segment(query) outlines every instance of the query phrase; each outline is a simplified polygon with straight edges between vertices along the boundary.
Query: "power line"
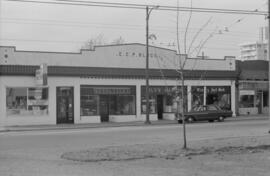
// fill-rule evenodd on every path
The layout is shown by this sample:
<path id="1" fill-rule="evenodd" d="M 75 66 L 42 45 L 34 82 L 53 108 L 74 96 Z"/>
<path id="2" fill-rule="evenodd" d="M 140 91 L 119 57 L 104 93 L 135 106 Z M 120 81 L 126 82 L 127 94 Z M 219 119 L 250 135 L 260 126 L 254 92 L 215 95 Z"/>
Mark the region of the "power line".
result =
<path id="1" fill-rule="evenodd" d="M 149 6 L 150 8 L 155 7 L 158 5 L 150 5 L 138 4 L 118 3 L 101 2 L 89 1 L 84 1 L 64 0 L 43 1 L 33 0 L 3 0 L 6 1 L 16 2 L 33 3 L 46 4 L 65 5 L 69 5 L 88 6 L 99 7 L 120 8 L 145 10 L 146 6 Z M 173 11 L 177 11 L 190 12 L 191 10 L 194 12 L 214 13 L 235 14 L 259 15 L 267 15 L 267 13 L 268 12 L 255 10 L 256 11 L 244 10 L 225 9 L 205 8 L 185 7 L 165 6 L 159 6 L 157 7 L 160 7 L 155 10 Z"/>
<path id="2" fill-rule="evenodd" d="M 83 43 L 86 41 L 68 41 L 58 40 L 60 41 L 54 40 L 45 40 L 29 39 L 21 39 L 7 38 L 3 38 L 1 39 L 0 40 L 1 41 L 10 41 L 25 42 L 31 42 L 46 43 Z M 232 48 L 227 48 L 211 47 L 205 47 L 203 48 L 210 49 L 225 50 L 236 50 L 238 49 Z"/>
<path id="3" fill-rule="evenodd" d="M 84 23 L 86 24 L 80 23 L 56 23 L 48 23 L 38 22 L 32 21 L 34 22 L 28 21 L 24 21 L 16 20 L 12 21 L 8 20 L 7 21 L 3 20 L 0 22 L 4 23 L 15 24 L 38 25 L 55 26 L 68 27 L 87 28 L 96 28 L 111 29 L 115 29 L 120 30 L 118 29 L 133 30 L 143 30 L 144 28 L 144 26 L 140 25 L 131 25 L 117 24 L 113 24 L 93 23 Z M 159 26 L 161 27 L 155 27 L 154 26 L 153 31 L 164 32 L 174 33 L 174 32 L 171 27 Z M 235 31 L 233 32 L 229 32 L 232 34 L 227 34 L 225 35 L 237 36 L 242 35 L 251 37 L 250 36 L 251 34 L 254 35 L 252 33 L 240 32 Z M 192 33 L 196 32 L 193 30 L 197 30 L 199 28 L 190 28 L 190 32 Z M 206 30 L 204 31 L 208 31 L 210 30 Z M 184 28 L 181 29 L 184 30 Z"/>

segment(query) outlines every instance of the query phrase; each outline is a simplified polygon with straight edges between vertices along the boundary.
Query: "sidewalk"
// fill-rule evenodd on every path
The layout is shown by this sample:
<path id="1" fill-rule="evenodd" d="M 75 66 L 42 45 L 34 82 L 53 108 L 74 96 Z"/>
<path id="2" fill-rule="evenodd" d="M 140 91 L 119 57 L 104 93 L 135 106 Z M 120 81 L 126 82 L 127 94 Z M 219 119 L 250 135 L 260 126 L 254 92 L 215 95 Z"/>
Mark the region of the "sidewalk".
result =
<path id="1" fill-rule="evenodd" d="M 0 132 L 24 131 L 31 131 L 50 130 L 54 130 L 75 129 L 96 128 L 117 127 L 138 126 L 148 126 L 142 121 L 137 121 L 133 122 L 110 122 L 81 124 L 68 124 L 48 125 L 38 125 L 18 126 L 12 126 L 0 127 Z M 225 119 L 225 122 L 240 121 L 261 120 L 267 120 L 269 119 L 268 115 L 255 115 L 257 116 L 251 115 L 248 115 L 244 116 L 239 116 Z M 175 121 L 171 120 L 160 120 L 156 121 L 152 121 L 150 125 L 150 126 L 157 125 L 173 125 L 178 124 L 176 120 Z"/>

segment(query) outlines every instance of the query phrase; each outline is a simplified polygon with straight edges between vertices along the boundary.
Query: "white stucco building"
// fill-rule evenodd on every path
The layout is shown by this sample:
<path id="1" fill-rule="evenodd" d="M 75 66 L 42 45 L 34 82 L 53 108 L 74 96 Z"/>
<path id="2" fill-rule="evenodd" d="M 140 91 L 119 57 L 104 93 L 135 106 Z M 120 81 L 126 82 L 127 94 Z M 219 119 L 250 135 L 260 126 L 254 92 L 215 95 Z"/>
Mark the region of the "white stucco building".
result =
<path id="1" fill-rule="evenodd" d="M 1 126 L 70 123 L 100 123 L 106 121 L 116 122 L 131 121 L 145 121 L 145 45 L 139 44 L 124 44 L 120 45 L 97 46 L 92 50 L 82 50 L 78 53 L 45 52 L 33 51 L 20 51 L 13 47 L 0 46 L 0 122 Z M 232 110 L 235 116 L 235 86 L 236 74 L 235 57 L 226 57 L 222 59 L 212 59 L 188 58 L 185 67 L 185 92 L 187 99 L 186 103 L 187 110 L 191 109 L 194 103 L 207 104 L 218 103 L 224 108 Z M 173 50 L 155 47 L 149 47 L 150 101 L 150 120 L 170 119 L 174 121 L 175 103 L 175 94 L 179 88 L 179 73 L 175 70 L 179 69 L 179 55 Z M 44 65 L 44 69 L 40 69 L 40 65 Z"/>
<path id="2" fill-rule="evenodd" d="M 255 42 L 250 42 L 244 43 L 240 45 L 240 53 L 239 60 L 245 61 L 254 60 L 268 60 L 267 54 L 268 46 L 268 27 L 261 27 L 259 30 L 259 36 L 257 41 Z"/>

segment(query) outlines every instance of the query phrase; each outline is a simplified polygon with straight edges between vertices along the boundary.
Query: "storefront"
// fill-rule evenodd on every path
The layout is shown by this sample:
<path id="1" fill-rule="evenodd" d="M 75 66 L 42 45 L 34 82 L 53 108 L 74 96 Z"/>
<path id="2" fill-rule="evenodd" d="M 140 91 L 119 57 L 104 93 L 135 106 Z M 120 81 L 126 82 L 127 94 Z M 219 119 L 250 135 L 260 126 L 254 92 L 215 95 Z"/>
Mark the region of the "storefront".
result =
<path id="1" fill-rule="evenodd" d="M 126 116 L 127 115 L 136 115 L 136 86 L 127 86 L 105 85 L 107 86 L 97 85 L 93 86 L 87 85 L 80 85 L 80 116 L 95 116 L 100 115 L 100 122 L 109 122 L 109 116 L 112 115 Z"/>
<path id="2" fill-rule="evenodd" d="M 268 78 L 269 72 L 268 61 L 258 60 L 252 60 L 248 61 L 237 61 L 237 69 L 239 74 L 237 83 L 237 87 L 238 113 L 241 115 L 248 115 L 265 114 L 269 114 L 269 76 Z"/>
<path id="3" fill-rule="evenodd" d="M 0 58 L 6 58 L 0 61 L 0 92 L 2 99 L 0 99 L 0 122 L 1 126 L 56 124 L 69 123 L 74 124 L 91 123 L 112 122 L 145 121 L 146 116 L 145 83 L 145 56 L 141 54 L 145 52 L 145 46 L 141 44 L 126 44 L 111 46 L 101 46 L 91 50 L 83 50 L 79 53 L 63 53 L 24 51 L 18 51 L 13 47 L 0 47 Z M 236 75 L 234 58 L 214 59 L 189 58 L 186 63 L 184 91 L 185 97 L 181 97 L 181 89 L 178 68 L 176 61 L 180 57 L 175 51 L 161 48 L 150 47 L 149 70 L 150 121 L 167 119 L 175 121 L 175 112 L 183 112 L 182 103 L 185 111 L 191 110 L 194 106 L 216 103 L 224 108 L 230 109 L 235 113 L 235 83 Z M 166 64 L 166 69 L 159 67 Z"/>
<path id="4" fill-rule="evenodd" d="M 164 119 L 164 117 L 169 116 L 173 116 L 177 112 L 182 112 L 183 110 L 182 108 L 183 100 L 181 92 L 182 87 L 178 86 L 150 86 L 149 89 L 149 94 L 150 110 L 150 114 L 157 114 L 157 118 L 160 120 Z M 141 86 L 141 110 L 142 114 L 146 114 L 146 101 L 145 96 L 146 88 L 145 86 Z M 185 85 L 184 90 L 184 94 L 185 96 L 184 101 L 184 106 L 186 111 L 187 109 L 187 88 Z"/>
<path id="5" fill-rule="evenodd" d="M 267 114 L 268 112 L 269 101 L 268 98 L 268 82 L 264 81 L 240 81 L 239 86 L 239 114 L 247 115 L 252 114 Z"/>

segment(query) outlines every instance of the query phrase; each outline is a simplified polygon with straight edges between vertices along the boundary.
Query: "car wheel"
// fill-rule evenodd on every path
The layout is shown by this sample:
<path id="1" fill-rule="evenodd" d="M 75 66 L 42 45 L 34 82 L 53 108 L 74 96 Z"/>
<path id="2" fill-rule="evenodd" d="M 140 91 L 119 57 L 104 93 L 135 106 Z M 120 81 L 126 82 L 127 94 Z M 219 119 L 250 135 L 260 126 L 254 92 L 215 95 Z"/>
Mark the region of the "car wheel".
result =
<path id="1" fill-rule="evenodd" d="M 218 119 L 219 122 L 223 122 L 224 121 L 224 117 L 222 116 L 221 115 Z"/>
<path id="2" fill-rule="evenodd" d="M 182 120 L 180 119 L 176 120 L 178 121 L 178 124 L 182 124 Z"/>
<path id="3" fill-rule="evenodd" d="M 189 123 L 190 123 L 194 122 L 194 118 L 192 117 L 187 117 L 186 121 Z"/>

